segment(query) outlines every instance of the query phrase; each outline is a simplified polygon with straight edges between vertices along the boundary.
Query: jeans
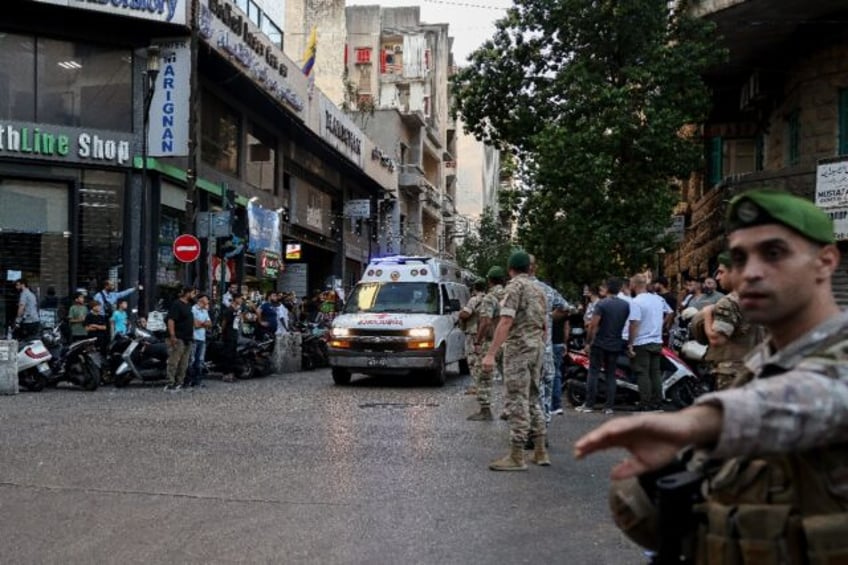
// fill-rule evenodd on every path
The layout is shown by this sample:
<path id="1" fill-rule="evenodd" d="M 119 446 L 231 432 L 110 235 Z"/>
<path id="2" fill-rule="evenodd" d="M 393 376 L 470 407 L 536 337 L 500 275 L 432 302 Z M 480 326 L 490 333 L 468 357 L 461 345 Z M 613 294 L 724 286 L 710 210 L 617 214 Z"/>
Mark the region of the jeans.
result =
<path id="1" fill-rule="evenodd" d="M 635 355 L 631 362 L 631 366 L 636 377 L 639 389 L 640 403 L 641 407 L 659 407 L 662 403 L 661 372 L 660 367 L 662 344 L 657 343 L 634 346 Z"/>
<path id="2" fill-rule="evenodd" d="M 190 365 L 188 370 L 189 380 L 189 384 L 196 386 L 201 384 L 203 378 L 203 374 L 206 348 L 206 342 L 204 341 L 195 340 Z"/>
<path id="3" fill-rule="evenodd" d="M 596 399 L 598 381 L 602 366 L 605 370 L 605 376 L 607 388 L 605 403 L 605 409 L 613 409 L 615 402 L 616 383 L 615 372 L 620 351 L 608 351 L 592 345 L 590 352 L 590 364 L 587 382 L 587 393 L 585 405 L 590 408 L 594 407 Z"/>
<path id="4" fill-rule="evenodd" d="M 553 358 L 555 370 L 553 384 L 551 409 L 554 411 L 562 408 L 562 389 L 563 387 L 562 376 L 563 357 L 565 350 L 565 344 L 553 344 Z"/>

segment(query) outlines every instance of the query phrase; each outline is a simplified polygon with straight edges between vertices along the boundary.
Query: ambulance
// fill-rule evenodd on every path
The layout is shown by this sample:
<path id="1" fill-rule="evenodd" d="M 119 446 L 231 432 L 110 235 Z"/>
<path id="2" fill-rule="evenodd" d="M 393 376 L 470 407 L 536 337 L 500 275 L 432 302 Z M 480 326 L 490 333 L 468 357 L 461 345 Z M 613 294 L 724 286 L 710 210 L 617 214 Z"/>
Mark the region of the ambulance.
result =
<path id="1" fill-rule="evenodd" d="M 463 273 L 457 265 L 443 260 L 429 257 L 393 256 L 372 260 L 347 299 L 344 311 L 333 320 L 329 345 L 329 357 L 334 382 L 339 385 L 349 384 L 353 373 L 372 375 L 406 375 L 418 371 L 427 373 L 434 384 L 441 386 L 446 382 L 446 366 L 458 363 L 461 372 L 467 372 L 464 335 L 459 326 L 459 313 L 471 295 L 463 280 Z"/>

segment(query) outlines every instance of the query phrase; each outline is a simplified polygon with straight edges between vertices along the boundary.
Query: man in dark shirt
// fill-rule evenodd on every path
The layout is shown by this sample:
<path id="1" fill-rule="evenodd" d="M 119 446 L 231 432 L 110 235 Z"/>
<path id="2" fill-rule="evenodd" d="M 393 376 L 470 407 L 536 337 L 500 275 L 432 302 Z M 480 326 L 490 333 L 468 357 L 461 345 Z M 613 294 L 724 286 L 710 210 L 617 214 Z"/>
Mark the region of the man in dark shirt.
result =
<path id="1" fill-rule="evenodd" d="M 266 300 L 257 310 L 259 326 L 258 339 L 273 339 L 276 333 L 278 326 L 278 322 L 277 307 L 279 303 L 277 297 L 277 293 L 273 291 L 269 291 L 266 295 Z"/>
<path id="2" fill-rule="evenodd" d="M 613 412 L 616 388 L 615 372 L 618 358 L 624 350 L 624 343 L 621 333 L 631 317 L 631 305 L 623 299 L 617 297 L 622 285 L 620 279 L 612 278 L 607 282 L 608 296 L 597 303 L 588 330 L 587 342 L 590 358 L 590 365 L 587 383 L 587 394 L 585 404 L 575 409 L 582 412 L 593 412 L 597 393 L 597 384 L 602 366 L 605 370 L 607 389 L 605 408 L 605 413 L 609 414 Z"/>
<path id="3" fill-rule="evenodd" d="M 656 293 L 664 299 L 672 311 L 673 312 L 677 312 L 677 297 L 675 293 L 671 291 L 668 280 L 665 276 L 660 276 L 657 281 L 656 286 Z M 675 316 L 671 316 L 666 319 L 663 328 L 663 343 L 668 345 L 669 339 L 669 333 Z"/>
<path id="4" fill-rule="evenodd" d="M 168 330 L 168 351 L 167 374 L 168 383 L 165 388 L 165 392 L 177 392 L 181 390 L 184 381 L 193 343 L 194 319 L 190 302 L 194 289 L 190 287 L 183 287 L 180 291 L 178 299 L 172 303 L 168 314 L 167 326 Z"/>
<path id="5" fill-rule="evenodd" d="M 83 323 L 88 338 L 97 338 L 97 345 L 101 352 L 105 355 L 107 354 L 109 345 L 109 338 L 108 323 L 105 316 L 102 312 L 102 305 L 96 301 L 92 301 L 89 305 L 90 311 L 85 317 Z"/>

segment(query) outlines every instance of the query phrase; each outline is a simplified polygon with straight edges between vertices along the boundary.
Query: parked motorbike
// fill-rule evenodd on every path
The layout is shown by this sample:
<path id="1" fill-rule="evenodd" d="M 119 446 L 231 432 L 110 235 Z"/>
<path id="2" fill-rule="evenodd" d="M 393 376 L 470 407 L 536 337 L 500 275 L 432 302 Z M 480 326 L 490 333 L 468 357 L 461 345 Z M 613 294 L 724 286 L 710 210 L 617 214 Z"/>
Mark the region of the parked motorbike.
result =
<path id="1" fill-rule="evenodd" d="M 275 339 L 271 338 L 259 341 L 246 337 L 240 336 L 238 341 L 237 348 L 238 369 L 234 376 L 239 379 L 248 379 L 268 375 L 273 371 L 271 357 L 274 349 Z M 226 345 L 216 332 L 207 334 L 207 344 L 205 364 L 207 371 L 214 371 L 219 372 L 230 365 L 229 354 L 226 349 Z"/>
<path id="2" fill-rule="evenodd" d="M 303 370 L 310 370 L 329 366 L 329 354 L 327 342 L 329 338 L 329 329 L 327 325 L 322 323 L 301 323 L 296 326 L 302 335 L 302 350 L 301 365 Z"/>
<path id="3" fill-rule="evenodd" d="M 51 374 L 51 369 L 49 363 L 52 357 L 49 351 L 40 338 L 30 338 L 19 341 L 17 359 L 19 385 L 27 390 L 35 392 L 43 390 L 48 385 Z"/>
<path id="4" fill-rule="evenodd" d="M 96 390 L 100 382 L 101 373 L 102 357 L 97 347 L 97 338 L 91 338 L 78 341 L 69 344 L 62 335 L 61 326 L 57 325 L 54 329 L 42 332 L 42 340 L 51 355 L 50 365 L 51 373 L 47 383 L 52 386 L 64 381 L 69 382 L 88 391 Z"/>
<path id="5" fill-rule="evenodd" d="M 110 364 L 117 365 L 112 374 L 113 381 L 116 387 L 124 387 L 134 379 L 146 382 L 163 380 L 166 376 L 168 353 L 166 343 L 155 337 L 150 331 L 137 327 L 132 330 L 132 337 L 122 336 L 117 336 L 110 350 Z"/>
<path id="6" fill-rule="evenodd" d="M 662 375 L 662 401 L 679 409 L 691 405 L 696 397 L 702 393 L 702 385 L 699 378 L 685 362 L 667 347 L 663 347 L 661 356 L 660 367 Z M 581 349 L 568 351 L 563 369 L 564 392 L 569 402 L 574 406 L 582 405 L 585 401 L 589 364 L 589 357 Z M 615 375 L 617 380 L 615 404 L 636 405 L 639 400 L 639 393 L 637 379 L 630 365 L 630 359 L 625 355 L 621 355 L 618 359 Z M 607 373 L 601 370 L 596 397 L 599 402 L 605 401 Z"/>

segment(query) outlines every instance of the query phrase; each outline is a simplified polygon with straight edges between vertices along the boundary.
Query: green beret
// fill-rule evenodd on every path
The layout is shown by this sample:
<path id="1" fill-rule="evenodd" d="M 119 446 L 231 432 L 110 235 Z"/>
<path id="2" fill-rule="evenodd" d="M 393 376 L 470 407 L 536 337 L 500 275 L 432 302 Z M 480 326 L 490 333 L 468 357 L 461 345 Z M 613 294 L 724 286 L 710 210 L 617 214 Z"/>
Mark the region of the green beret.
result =
<path id="1" fill-rule="evenodd" d="M 523 270 L 529 268 L 530 264 L 530 258 L 529 254 L 524 251 L 514 251 L 510 256 L 508 262 L 508 267 L 512 269 L 521 269 Z"/>
<path id="2" fill-rule="evenodd" d="M 506 273 L 502 267 L 498 266 L 494 266 L 489 269 L 487 276 L 488 279 L 501 279 L 506 278 Z"/>
<path id="3" fill-rule="evenodd" d="M 785 192 L 770 190 L 755 190 L 740 194 L 731 200 L 726 220 L 727 233 L 737 230 L 760 225 L 773 224 L 783 225 L 795 231 L 804 237 L 815 242 L 826 244 L 835 243 L 832 219 L 811 201 Z"/>
<path id="4" fill-rule="evenodd" d="M 731 257 L 729 251 L 722 251 L 718 256 L 718 264 L 728 268 L 732 267 Z"/>

